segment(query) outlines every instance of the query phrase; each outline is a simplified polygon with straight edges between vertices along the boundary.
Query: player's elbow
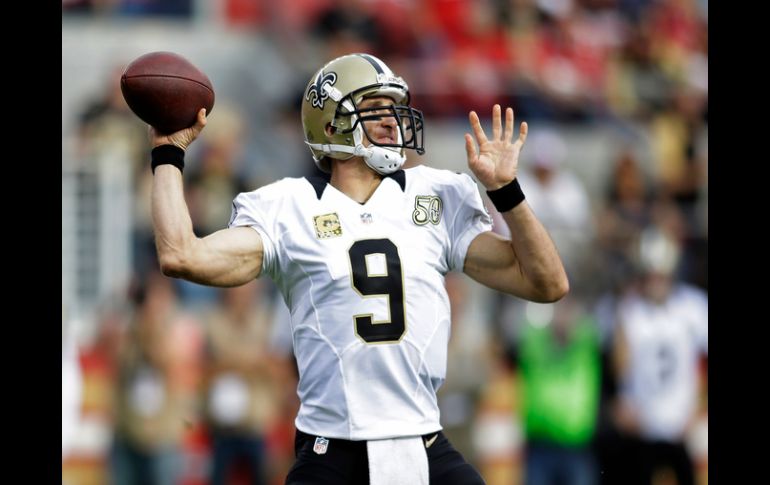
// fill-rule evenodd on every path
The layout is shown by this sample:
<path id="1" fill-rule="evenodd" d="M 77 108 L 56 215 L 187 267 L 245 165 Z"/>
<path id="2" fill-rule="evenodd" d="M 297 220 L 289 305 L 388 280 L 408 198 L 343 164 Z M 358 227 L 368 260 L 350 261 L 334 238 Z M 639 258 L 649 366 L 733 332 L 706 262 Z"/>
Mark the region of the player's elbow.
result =
<path id="1" fill-rule="evenodd" d="M 557 301 L 564 297 L 569 291 L 569 282 L 565 273 L 558 278 L 546 285 L 542 289 L 542 303 L 552 303 Z"/>
<path id="2" fill-rule="evenodd" d="M 201 255 L 200 240 L 193 237 L 174 239 L 161 239 L 157 244 L 158 256 L 161 272 L 166 276 L 170 277 L 188 279 L 195 269 L 201 263 Z"/>
<path id="3" fill-rule="evenodd" d="M 163 275 L 170 277 L 178 278 L 181 274 L 181 267 L 177 259 L 166 258 L 160 260 L 160 268 Z"/>
<path id="4" fill-rule="evenodd" d="M 564 297 L 569 292 L 569 282 L 565 273 L 554 277 L 531 282 L 530 288 L 525 298 L 537 303 L 552 303 L 557 301 Z"/>
<path id="5" fill-rule="evenodd" d="M 178 278 L 182 277 L 186 271 L 185 258 L 176 253 L 167 252 L 159 255 L 159 261 L 162 274 L 169 277 Z"/>
<path id="6" fill-rule="evenodd" d="M 560 300 L 566 296 L 569 291 L 569 280 L 566 275 L 563 275 L 554 286 L 549 296 L 554 299 L 550 301 L 556 301 Z"/>

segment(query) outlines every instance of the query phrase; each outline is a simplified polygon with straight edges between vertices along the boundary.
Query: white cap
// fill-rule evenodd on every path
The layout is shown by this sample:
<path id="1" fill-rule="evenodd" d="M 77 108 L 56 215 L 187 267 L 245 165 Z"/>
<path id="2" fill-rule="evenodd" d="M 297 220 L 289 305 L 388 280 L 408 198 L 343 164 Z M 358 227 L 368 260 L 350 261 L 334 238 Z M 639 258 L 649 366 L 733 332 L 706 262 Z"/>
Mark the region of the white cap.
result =
<path id="1" fill-rule="evenodd" d="M 548 130 L 534 132 L 527 143 L 529 149 L 531 150 L 532 162 L 534 166 L 555 170 L 565 161 L 567 154 L 567 148 L 565 143 L 561 136 L 555 131 Z"/>

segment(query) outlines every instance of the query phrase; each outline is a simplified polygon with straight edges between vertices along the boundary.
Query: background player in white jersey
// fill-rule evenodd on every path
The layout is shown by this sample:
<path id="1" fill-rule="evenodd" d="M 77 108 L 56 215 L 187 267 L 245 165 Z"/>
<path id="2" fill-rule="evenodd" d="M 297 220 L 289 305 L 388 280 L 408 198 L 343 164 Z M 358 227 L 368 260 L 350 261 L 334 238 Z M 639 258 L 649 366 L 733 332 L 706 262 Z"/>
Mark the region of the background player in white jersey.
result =
<path id="1" fill-rule="evenodd" d="M 503 125 L 500 105 L 494 105 L 492 138 L 487 138 L 474 111 L 469 118 L 479 149 L 467 133 L 465 143 L 469 167 L 485 188 L 510 229 L 511 241 L 495 235 L 475 184 L 469 176 L 421 166 L 402 171 L 406 147 L 423 153 L 423 113 L 409 106 L 408 85 L 380 60 L 366 54 L 351 54 L 330 61 L 311 78 L 303 96 L 302 117 L 305 140 L 325 177 L 287 178 L 235 198 L 230 227 L 203 238 L 195 237 L 184 199 L 181 173 L 184 151 L 206 125 L 203 109 L 195 126 L 165 137 L 153 132 L 153 219 L 160 262 L 165 274 L 215 286 L 236 286 L 266 273 L 275 280 L 290 310 L 294 349 L 300 373 L 296 447 L 297 458 L 286 483 L 375 484 L 484 483 L 478 474 L 441 434 L 436 394 L 444 379 L 451 313 L 443 277 L 455 269 L 494 289 L 539 302 L 556 301 L 568 291 L 568 281 L 556 248 L 526 202 L 516 179 L 519 154 L 528 133 L 524 122 L 515 141 L 513 109 L 507 108 Z"/>
<path id="2" fill-rule="evenodd" d="M 708 300 L 705 292 L 693 286 L 676 281 L 675 273 L 680 257 L 681 249 L 676 239 L 652 225 L 642 234 L 639 251 L 639 261 L 642 278 L 638 290 L 632 291 L 619 302 L 617 313 L 618 324 L 614 337 L 614 361 L 621 390 L 615 416 L 618 427 L 631 438 L 627 455 L 632 457 L 625 484 L 649 484 L 663 470 L 672 470 L 679 485 L 695 484 L 693 464 L 685 443 L 685 438 L 696 417 L 700 388 L 699 359 L 708 353 Z"/>

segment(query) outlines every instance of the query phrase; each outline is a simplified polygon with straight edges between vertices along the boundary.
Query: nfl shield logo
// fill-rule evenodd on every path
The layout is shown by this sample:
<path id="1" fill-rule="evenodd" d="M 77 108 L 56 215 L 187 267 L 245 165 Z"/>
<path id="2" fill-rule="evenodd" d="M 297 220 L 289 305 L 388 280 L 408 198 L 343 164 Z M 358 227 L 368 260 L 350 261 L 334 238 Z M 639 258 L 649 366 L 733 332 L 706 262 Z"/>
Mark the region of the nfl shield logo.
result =
<path id="1" fill-rule="evenodd" d="M 317 454 L 322 455 L 326 453 L 328 448 L 329 440 L 322 437 L 317 437 L 313 447 L 313 451 Z"/>
<path id="2" fill-rule="evenodd" d="M 373 221 L 371 213 L 362 213 L 361 215 L 360 213 L 361 221 L 365 224 L 371 224 Z"/>

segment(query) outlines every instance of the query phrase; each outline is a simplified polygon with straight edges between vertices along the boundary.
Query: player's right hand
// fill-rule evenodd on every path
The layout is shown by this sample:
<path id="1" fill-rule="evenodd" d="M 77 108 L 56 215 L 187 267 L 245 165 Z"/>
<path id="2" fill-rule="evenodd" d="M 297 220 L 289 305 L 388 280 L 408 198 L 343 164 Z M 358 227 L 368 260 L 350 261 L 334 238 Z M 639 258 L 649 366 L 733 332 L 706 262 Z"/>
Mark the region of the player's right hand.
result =
<path id="1" fill-rule="evenodd" d="M 185 150 L 197 137 L 205 126 L 207 121 L 206 116 L 206 109 L 202 108 L 198 113 L 197 122 L 192 126 L 168 135 L 164 135 L 159 133 L 150 125 L 149 134 L 152 148 L 162 145 L 173 145 Z"/>

